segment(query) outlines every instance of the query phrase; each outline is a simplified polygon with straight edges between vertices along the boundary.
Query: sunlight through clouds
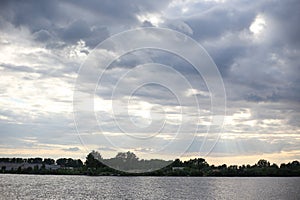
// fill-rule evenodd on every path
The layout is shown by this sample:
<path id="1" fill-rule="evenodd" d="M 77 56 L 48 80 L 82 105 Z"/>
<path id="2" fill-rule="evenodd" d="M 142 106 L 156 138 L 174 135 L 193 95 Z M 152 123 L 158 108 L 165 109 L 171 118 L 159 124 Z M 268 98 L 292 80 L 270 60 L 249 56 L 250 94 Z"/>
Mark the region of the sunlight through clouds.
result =
<path id="1" fill-rule="evenodd" d="M 283 162 L 300 158 L 299 148 L 300 142 L 300 89 L 299 68 L 300 58 L 299 2 L 295 0 L 281 1 L 254 1 L 198 0 L 186 1 L 182 0 L 121 2 L 115 3 L 108 1 L 92 1 L 88 2 L 54 1 L 24 4 L 18 1 L 2 2 L 0 8 L 0 137 L 0 155 L 5 156 L 55 156 L 66 155 L 85 159 L 84 147 L 78 137 L 74 117 L 73 97 L 80 66 L 89 58 L 87 65 L 92 69 L 85 74 L 84 84 L 77 86 L 81 98 L 79 102 L 84 113 L 92 108 L 97 119 L 97 128 L 91 122 L 91 116 L 87 115 L 81 121 L 85 128 L 80 134 L 84 135 L 93 129 L 87 148 L 101 149 L 101 153 L 114 156 L 108 143 L 99 147 L 95 144 L 103 139 L 100 135 L 109 136 L 115 139 L 117 144 L 126 143 L 121 131 L 114 126 L 116 116 L 125 129 L 129 127 L 128 120 L 144 130 L 151 123 L 165 123 L 164 132 L 160 135 L 153 134 L 154 129 L 149 129 L 143 133 L 137 129 L 136 134 L 142 137 L 153 136 L 154 147 L 143 142 L 127 148 L 140 153 L 141 157 L 174 140 L 174 149 L 155 156 L 166 158 L 175 154 L 191 137 L 195 135 L 195 144 L 185 153 L 186 159 L 197 156 L 202 142 L 206 139 L 209 144 L 213 144 L 212 138 L 221 131 L 214 125 L 211 103 L 212 96 L 202 74 L 198 74 L 187 60 L 169 52 L 140 49 L 117 58 L 107 69 L 99 80 L 97 74 L 102 70 L 100 63 L 104 63 L 119 55 L 115 50 L 121 47 L 111 45 L 111 51 L 104 49 L 96 49 L 97 45 L 114 34 L 138 28 L 149 27 L 167 28 L 184 34 L 201 44 L 216 64 L 224 83 L 226 94 L 226 113 L 222 134 L 208 157 L 209 162 L 222 163 L 230 160 L 234 163 L 244 163 L 243 158 L 255 161 L 258 155 L 276 162 Z M 147 63 L 160 63 L 169 67 L 161 70 L 149 67 L 134 71 L 120 83 L 118 93 L 112 98 L 111 94 L 120 79 L 129 70 Z M 126 92 L 144 81 L 154 80 L 167 81 L 169 88 L 157 87 L 152 85 L 143 87 L 130 97 Z M 126 46 L 133 44 L 137 46 L 149 37 L 145 34 L 143 38 L 125 39 Z M 94 79 L 99 81 L 94 90 L 92 102 L 86 100 L 91 94 L 85 89 L 94 86 Z M 197 58 L 202 58 L 190 48 L 181 47 L 182 52 Z M 182 123 L 185 129 L 180 131 L 181 136 L 176 139 L 175 134 Z M 182 102 L 178 103 L 170 88 L 181 98 Z M 188 80 L 193 87 L 187 88 L 182 79 Z M 217 112 L 223 109 L 218 105 L 213 108 Z M 195 106 L 193 100 L 197 100 L 199 107 Z M 207 129 L 211 129 L 211 135 L 207 135 Z M 47 8 L 55 8 L 48 12 Z M 155 41 L 159 44 L 165 41 Z M 176 47 L 175 43 L 169 46 Z"/>
<path id="2" fill-rule="evenodd" d="M 265 20 L 263 16 L 264 15 L 257 15 L 255 19 L 249 28 L 249 29 L 253 34 L 258 35 L 263 32 L 266 27 L 266 25 L 267 25 Z"/>

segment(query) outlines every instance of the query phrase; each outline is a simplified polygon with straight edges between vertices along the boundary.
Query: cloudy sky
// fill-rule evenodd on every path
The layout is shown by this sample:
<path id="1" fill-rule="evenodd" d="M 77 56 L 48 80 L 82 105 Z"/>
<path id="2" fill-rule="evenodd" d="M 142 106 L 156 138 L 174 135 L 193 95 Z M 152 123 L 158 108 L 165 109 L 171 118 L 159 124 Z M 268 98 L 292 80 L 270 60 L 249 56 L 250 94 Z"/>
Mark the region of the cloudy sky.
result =
<path id="1" fill-rule="evenodd" d="M 94 0 L 90 1 L 1 1 L 0 14 L 0 157 L 65 157 L 84 158 L 87 152 L 93 149 L 98 150 L 104 157 L 114 156 L 119 150 L 130 150 L 144 158 L 158 157 L 167 159 L 176 157 L 184 151 L 183 158 L 203 156 L 211 163 L 227 163 L 231 164 L 254 163 L 261 158 L 278 163 L 300 159 L 300 25 L 300 3 L 296 0 L 281 1 L 277 0 L 254 1 L 226 0 L 175 0 L 171 1 L 107 0 Z M 222 102 L 212 108 L 211 101 L 215 94 L 211 91 L 205 76 L 199 73 L 188 61 L 173 53 L 158 49 L 142 49 L 129 52 L 116 59 L 117 44 L 109 50 L 96 46 L 111 36 L 130 30 L 147 27 L 167 28 L 186 35 L 201 45 L 212 58 L 222 79 L 226 93 L 226 112 L 222 130 L 212 122 L 212 118 L 225 110 Z M 74 91 L 78 91 L 79 97 L 92 96 L 92 114 L 85 111 L 84 98 L 73 99 Z M 142 38 L 133 33 L 128 40 L 137 45 L 149 40 L 150 36 L 145 33 Z M 184 46 L 180 49 L 192 57 L 202 59 L 190 46 Z M 115 59 L 106 69 L 101 68 L 100 63 L 110 59 Z M 95 87 L 92 94 L 87 89 L 91 83 Z M 74 109 L 74 103 L 80 106 L 79 110 Z M 91 116 L 95 117 L 97 124 L 93 123 Z"/>

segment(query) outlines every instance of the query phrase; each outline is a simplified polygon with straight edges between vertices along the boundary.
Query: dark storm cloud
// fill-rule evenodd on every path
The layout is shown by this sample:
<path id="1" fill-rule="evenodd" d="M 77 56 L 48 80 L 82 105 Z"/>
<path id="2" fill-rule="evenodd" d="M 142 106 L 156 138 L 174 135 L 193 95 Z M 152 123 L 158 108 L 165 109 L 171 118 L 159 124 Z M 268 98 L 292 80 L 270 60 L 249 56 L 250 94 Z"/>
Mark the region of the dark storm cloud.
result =
<path id="1" fill-rule="evenodd" d="M 115 61 L 111 64 L 110 69 L 117 68 L 132 68 L 137 66 L 140 65 L 148 63 L 159 63 L 173 68 L 179 72 L 181 74 L 185 76 L 196 74 L 198 74 L 198 72 L 184 57 L 180 56 L 168 51 L 153 49 L 143 49 L 132 52 L 131 52 L 122 56 L 116 61 Z"/>
<path id="2" fill-rule="evenodd" d="M 84 9 L 96 14 L 96 16 L 102 17 L 107 21 L 108 25 L 112 23 L 118 23 L 122 24 L 123 23 L 127 24 L 137 20 L 136 18 L 136 14 L 142 14 L 160 11 L 169 4 L 170 0 L 162 1 L 158 0 L 148 1 L 131 0 L 127 1 L 121 0 L 112 1 L 108 0 L 101 0 L 99 1 L 95 0 L 87 1 L 83 2 L 83 1 L 78 0 L 76 1 L 72 1 L 70 4 Z"/>
<path id="3" fill-rule="evenodd" d="M 33 0 L 29 1 L 2 1 L 0 11 L 0 21 L 3 20 L 7 21 L 18 27 L 23 26 L 28 27 L 31 32 L 34 33 L 37 41 L 45 42 L 47 40 L 52 37 L 59 37 L 62 41 L 74 43 L 81 39 L 85 40 L 87 45 L 93 47 L 100 42 L 109 36 L 109 30 L 115 26 L 120 27 L 129 28 L 140 23 L 137 18 L 137 15 L 154 12 L 159 12 L 163 7 L 167 6 L 169 1 L 139 1 L 135 0 L 125 1 L 120 0 L 116 1 L 103 0 L 77 1 L 42 1 Z"/>
<path id="4" fill-rule="evenodd" d="M 249 44 L 246 42 L 238 38 L 237 35 L 240 31 L 247 30 L 255 18 L 255 17 L 258 12 L 257 8 L 261 5 L 250 0 L 248 3 L 237 1 L 230 1 L 224 3 L 206 2 L 196 3 L 192 6 L 192 10 L 198 10 L 198 12 L 191 11 L 194 15 L 183 17 L 182 19 L 192 30 L 192 38 L 200 42 L 208 51 L 217 65 L 222 75 L 227 77 L 227 72 L 233 63 L 235 58 L 240 56 L 244 56 Z M 234 35 L 228 38 L 225 34 Z M 198 5 L 199 9 L 196 9 Z"/>
<path id="5" fill-rule="evenodd" d="M 57 32 L 58 36 L 65 42 L 71 43 L 75 43 L 80 40 L 84 40 L 88 46 L 94 47 L 96 45 L 100 42 L 107 38 L 109 36 L 109 32 L 107 28 L 105 27 L 97 26 L 93 26 L 93 29 L 92 27 L 89 23 L 81 19 L 74 21 L 70 24 L 63 28 L 58 29 Z"/>
<path id="6" fill-rule="evenodd" d="M 251 101 L 266 101 L 264 102 L 288 101 L 299 102 L 300 98 L 299 93 L 299 76 L 294 76 L 300 73 L 299 65 L 295 61 L 300 59 L 288 53 L 284 53 L 285 50 L 281 50 L 269 48 L 267 52 L 259 46 L 256 51 L 250 52 L 246 54 L 246 58 L 236 57 L 234 63 L 229 70 L 229 82 L 231 89 L 236 88 L 236 89 L 245 87 L 242 91 L 235 91 L 242 98 Z M 273 53 L 277 58 L 271 60 Z M 299 52 L 296 48 L 294 51 Z"/>
<path id="7" fill-rule="evenodd" d="M 229 46 L 221 46 L 217 48 L 210 48 L 210 54 L 212 57 L 220 72 L 223 77 L 227 77 L 231 66 L 234 62 L 236 57 L 244 56 L 247 50 L 245 47 L 240 44 L 233 44 Z"/>
<path id="8" fill-rule="evenodd" d="M 272 37 L 283 36 L 282 40 L 289 41 L 292 45 L 295 41 L 298 45 L 300 28 L 296 25 L 300 19 L 300 15 L 298 11 L 300 9 L 300 5 L 299 1 L 295 0 L 280 1 L 272 0 L 260 2 L 260 1 L 235 1 L 230 1 L 220 4 L 211 3 L 207 4 L 206 9 L 201 11 L 201 7 L 199 7 L 198 12 L 191 16 L 185 17 L 182 19 L 194 30 L 193 38 L 197 39 L 202 41 L 209 38 L 217 38 L 228 32 L 237 32 L 244 29 L 248 29 L 258 13 L 266 16 L 271 23 L 267 26 L 272 29 Z M 193 9 L 197 9 L 197 4 L 193 5 Z M 202 2 L 199 6 L 202 6 Z"/>
<path id="9" fill-rule="evenodd" d="M 195 16 L 190 18 L 186 20 L 186 23 L 192 28 L 194 33 L 193 36 L 196 39 L 200 40 L 202 39 L 219 37 L 226 31 L 230 32 L 237 31 L 244 29 L 245 27 L 249 27 L 252 21 L 255 16 L 255 13 L 249 13 L 241 11 L 236 8 L 230 8 L 218 7 L 201 14 L 200 16 Z"/>
<path id="10" fill-rule="evenodd" d="M 299 11 L 300 9 L 300 5 L 299 1 L 295 0 L 289 0 L 285 1 L 266 1 L 262 6 L 261 10 L 268 18 L 272 23 L 272 30 L 273 36 L 277 41 L 274 45 L 278 44 L 285 45 L 284 43 L 287 43 L 293 47 L 299 50 L 300 40 L 300 26 L 297 25 L 300 19 L 300 15 Z"/>
<path id="11" fill-rule="evenodd" d="M 58 1 L 54 0 L 55 1 L 38 1 L 34 0 L 24 1 L 11 1 L 1 1 L 1 6 L 0 10 L 1 10 L 0 14 L 3 19 L 10 22 L 16 26 L 20 26 L 24 25 L 29 27 L 33 32 L 37 31 L 41 29 L 46 29 L 51 27 L 55 23 L 57 23 L 66 18 L 66 15 L 60 7 Z"/>
<path id="12" fill-rule="evenodd" d="M 239 99 L 243 99 L 247 101 L 262 102 L 294 101 L 299 102 L 300 98 L 299 93 L 299 79 L 300 68 L 299 63 L 300 47 L 299 43 L 300 39 L 300 28 L 296 25 L 300 18 L 299 8 L 300 3 L 294 0 L 284 1 L 270 1 L 260 2 L 250 1 L 247 3 L 239 1 L 230 1 L 220 4 L 212 5 L 203 12 L 183 19 L 193 30 L 193 37 L 202 43 L 208 51 L 217 65 L 230 91 L 234 89 Z M 265 29 L 256 42 L 250 37 L 254 37 L 249 28 L 254 21 L 257 15 L 262 15 L 266 21 Z M 229 99 L 234 96 L 228 96 Z"/>
<path id="13" fill-rule="evenodd" d="M 91 36 L 92 32 L 88 23 L 83 20 L 77 20 L 70 24 L 67 28 L 63 29 L 62 36 L 61 36 L 64 41 L 68 41 L 69 40 L 74 42 L 78 41 L 79 38 L 83 38 L 87 37 L 87 38 Z"/>
<path id="14" fill-rule="evenodd" d="M 250 1 L 229 1 L 221 4 L 213 3 L 205 3 L 205 7 L 202 3 L 195 3 L 192 7 L 193 11 L 199 6 L 198 13 L 191 11 L 194 15 L 183 17 L 182 20 L 189 25 L 193 31 L 192 37 L 202 43 L 208 51 L 217 65 L 224 78 L 231 82 L 246 85 L 254 90 L 239 97 L 251 101 L 277 101 L 280 99 L 290 99 L 299 100 L 299 87 L 296 86 L 299 82 L 299 78 L 294 75 L 300 73 L 299 61 L 295 62 L 299 56 L 300 27 L 295 24 L 300 20 L 299 7 L 299 2 L 294 0 L 284 1 L 271 1 L 262 2 Z M 251 35 L 249 28 L 258 14 L 263 15 L 267 23 L 265 32 L 266 36 L 257 44 L 251 42 L 251 38 L 241 38 L 241 35 Z M 270 54 L 278 55 L 278 59 L 283 59 L 286 63 L 285 75 L 281 72 L 277 62 L 269 60 Z M 239 65 L 237 74 L 233 70 L 234 65 Z M 241 58 L 248 61 L 241 63 Z M 296 57 L 293 52 L 298 52 Z M 266 94 L 264 90 L 268 91 Z"/>
<path id="15" fill-rule="evenodd" d="M 152 23 L 149 21 L 145 20 L 142 25 L 142 27 L 154 27 Z"/>

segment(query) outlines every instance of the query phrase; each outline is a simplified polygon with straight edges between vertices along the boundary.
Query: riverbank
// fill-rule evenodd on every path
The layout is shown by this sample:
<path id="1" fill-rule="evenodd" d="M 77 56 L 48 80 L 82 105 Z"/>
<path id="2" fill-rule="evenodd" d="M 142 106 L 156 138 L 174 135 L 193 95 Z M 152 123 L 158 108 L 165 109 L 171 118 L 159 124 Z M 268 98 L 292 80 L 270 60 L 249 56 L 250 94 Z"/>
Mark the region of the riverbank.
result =
<path id="1" fill-rule="evenodd" d="M 66 158 L 61 158 L 56 160 L 49 158 L 0 158 L 0 173 L 19 174 L 64 175 L 76 175 L 99 176 L 182 176 L 201 177 L 203 176 L 210 177 L 283 177 L 300 176 L 300 165 L 299 161 L 294 161 L 287 163 L 283 163 L 279 166 L 274 163 L 272 165 L 268 160 L 260 159 L 255 165 L 240 165 L 242 166 L 232 165 L 228 166 L 225 164 L 217 166 L 208 164 L 204 158 L 197 158 L 184 161 L 177 159 L 170 161 L 155 159 L 148 160 L 140 159 L 132 152 L 118 153 L 116 157 L 104 160 L 98 152 L 93 151 L 87 155 L 85 163 L 78 159 Z"/>

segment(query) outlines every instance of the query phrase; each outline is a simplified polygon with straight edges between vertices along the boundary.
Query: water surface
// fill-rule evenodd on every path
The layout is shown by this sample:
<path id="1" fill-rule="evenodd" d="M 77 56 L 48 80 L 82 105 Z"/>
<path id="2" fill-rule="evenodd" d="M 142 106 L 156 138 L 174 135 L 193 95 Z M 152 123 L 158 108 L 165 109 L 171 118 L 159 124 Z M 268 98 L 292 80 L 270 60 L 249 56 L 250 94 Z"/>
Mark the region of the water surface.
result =
<path id="1" fill-rule="evenodd" d="M 22 175 L 0 174 L 0 199 L 95 199 L 187 199 L 266 199 L 280 199 L 287 200 L 300 199 L 300 177 L 253 177 L 249 178 L 239 177 L 116 177 L 102 176 L 98 177 L 80 176 L 66 176 L 44 175 Z"/>

